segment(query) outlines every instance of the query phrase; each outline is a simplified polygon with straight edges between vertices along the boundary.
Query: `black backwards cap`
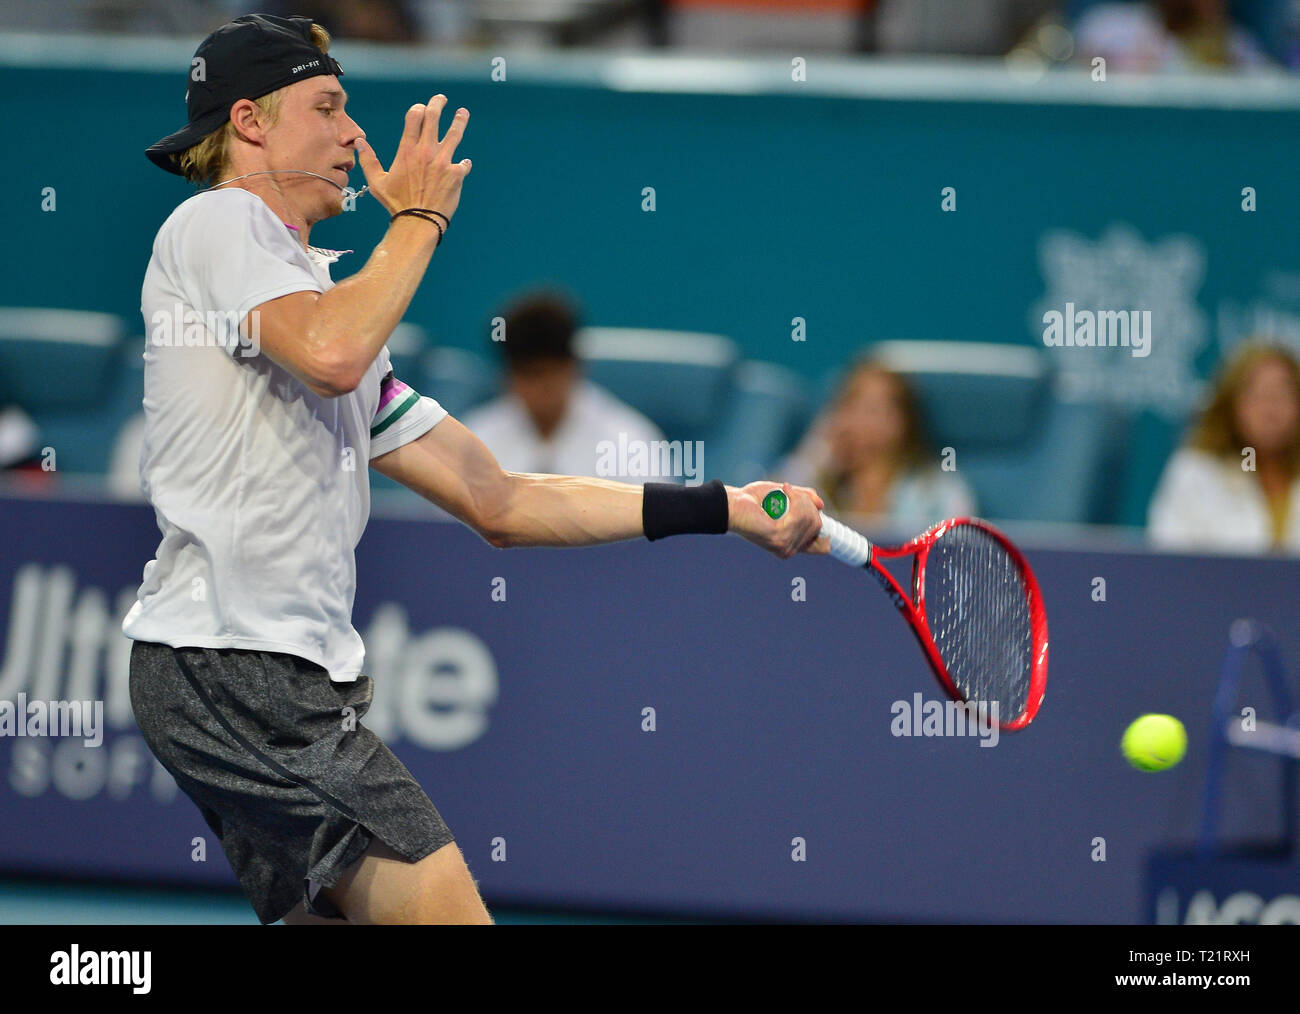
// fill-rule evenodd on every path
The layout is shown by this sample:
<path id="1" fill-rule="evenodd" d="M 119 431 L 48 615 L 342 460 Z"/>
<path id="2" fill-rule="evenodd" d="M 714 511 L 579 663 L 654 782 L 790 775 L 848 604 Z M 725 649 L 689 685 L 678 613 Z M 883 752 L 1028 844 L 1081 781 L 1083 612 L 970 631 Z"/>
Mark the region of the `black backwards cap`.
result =
<path id="1" fill-rule="evenodd" d="M 172 174 L 183 175 L 174 156 L 193 146 L 228 120 L 231 106 L 240 99 L 256 99 L 285 86 L 317 75 L 344 75 L 337 61 L 310 42 L 311 18 L 244 15 L 212 32 L 196 49 L 189 77 L 186 98 L 189 123 L 146 149 L 146 155 L 156 165 Z"/>

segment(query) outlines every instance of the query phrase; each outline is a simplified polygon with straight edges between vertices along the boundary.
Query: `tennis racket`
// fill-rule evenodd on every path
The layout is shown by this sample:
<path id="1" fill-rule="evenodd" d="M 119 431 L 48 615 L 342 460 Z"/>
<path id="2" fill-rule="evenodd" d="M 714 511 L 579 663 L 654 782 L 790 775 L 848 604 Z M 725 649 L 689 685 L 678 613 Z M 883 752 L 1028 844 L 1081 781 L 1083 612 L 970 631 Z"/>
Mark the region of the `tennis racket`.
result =
<path id="1" fill-rule="evenodd" d="M 998 529 L 976 518 L 956 518 L 943 521 L 899 547 L 881 547 L 823 513 L 821 535 L 829 539 L 831 555 L 842 562 L 865 569 L 877 579 L 909 624 L 943 690 L 955 700 L 986 707 L 1002 731 L 1021 730 L 1035 718 L 1044 697 L 1048 660 L 1048 637 L 1046 617 L 1037 581 L 1020 551 Z M 912 556 L 912 577 L 910 598 L 879 560 Z M 762 508 L 776 520 L 784 515 L 790 503 L 785 492 L 777 488 L 763 497 Z M 996 717 L 990 705 L 997 703 Z"/>

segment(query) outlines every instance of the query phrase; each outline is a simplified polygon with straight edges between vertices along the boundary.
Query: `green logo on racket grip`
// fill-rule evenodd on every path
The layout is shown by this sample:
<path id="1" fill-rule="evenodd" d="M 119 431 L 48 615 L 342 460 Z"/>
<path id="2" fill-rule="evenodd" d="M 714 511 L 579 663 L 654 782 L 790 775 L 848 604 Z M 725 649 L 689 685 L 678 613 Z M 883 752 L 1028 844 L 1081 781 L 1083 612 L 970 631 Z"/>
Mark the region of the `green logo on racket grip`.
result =
<path id="1" fill-rule="evenodd" d="M 777 489 L 767 493 L 762 502 L 762 507 L 774 520 L 782 517 L 788 508 L 788 499 L 784 491 Z"/>

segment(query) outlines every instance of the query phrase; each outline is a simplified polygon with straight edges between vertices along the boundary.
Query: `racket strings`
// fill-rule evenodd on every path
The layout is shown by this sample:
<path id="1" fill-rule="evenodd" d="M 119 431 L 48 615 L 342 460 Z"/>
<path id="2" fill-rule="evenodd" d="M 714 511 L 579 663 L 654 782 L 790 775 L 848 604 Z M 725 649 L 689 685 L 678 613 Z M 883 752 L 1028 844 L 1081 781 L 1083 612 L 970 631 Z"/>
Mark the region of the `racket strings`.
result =
<path id="1" fill-rule="evenodd" d="M 925 613 L 936 648 L 958 693 L 968 702 L 998 703 L 998 721 L 1009 722 L 1022 714 L 1026 708 L 1033 667 L 1032 619 L 1025 581 L 1015 561 L 999 541 L 975 525 L 955 525 L 940 536 L 929 550 L 924 576 Z"/>

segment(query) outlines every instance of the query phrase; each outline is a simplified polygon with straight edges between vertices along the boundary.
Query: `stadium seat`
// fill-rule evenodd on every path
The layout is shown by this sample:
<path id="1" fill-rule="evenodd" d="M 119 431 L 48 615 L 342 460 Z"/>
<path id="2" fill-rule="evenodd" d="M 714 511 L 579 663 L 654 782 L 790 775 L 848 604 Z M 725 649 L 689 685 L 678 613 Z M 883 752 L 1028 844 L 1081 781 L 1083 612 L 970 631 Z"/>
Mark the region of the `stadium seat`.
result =
<path id="1" fill-rule="evenodd" d="M 1149 506 L 1165 467 L 1180 445 L 1192 418 L 1173 419 L 1149 408 L 1129 410 L 1130 423 L 1128 442 L 1111 514 L 1103 518 L 1104 522 L 1146 529 Z"/>
<path id="2" fill-rule="evenodd" d="M 1041 350 L 1028 346 L 957 341 L 889 341 L 876 344 L 871 350 L 886 366 L 906 377 L 915 388 L 930 441 L 936 453 L 946 447 L 955 449 L 957 471 L 974 487 L 981 515 L 994 519 L 1100 523 L 1110 511 L 1113 474 L 1122 445 L 1125 418 L 1117 409 L 1101 403 L 1066 399 L 1057 394 L 1049 362 Z"/>
<path id="3" fill-rule="evenodd" d="M 454 417 L 461 417 L 470 409 L 495 396 L 499 389 L 498 371 L 482 357 L 462 349 L 439 346 L 421 355 L 414 385 L 418 393 L 434 398 Z"/>
<path id="4" fill-rule="evenodd" d="M 913 341 L 885 341 L 872 346 L 872 355 L 888 368 L 907 377 L 919 395 L 927 430 L 936 441 L 943 435 L 942 443 L 984 448 L 1024 444 L 1042 419 L 1050 392 L 1048 364 L 1044 356 L 1031 347 L 970 342 Z"/>
<path id="5" fill-rule="evenodd" d="M 0 400 L 19 404 L 29 412 L 70 408 L 107 395 L 120 352 L 123 327 L 121 320 L 112 314 L 45 308 L 0 308 Z"/>
<path id="6" fill-rule="evenodd" d="M 0 403 L 20 405 L 38 425 L 40 445 L 54 448 L 56 470 L 66 473 L 104 473 L 118 429 L 128 416 L 139 409 L 142 387 L 139 368 L 124 357 L 124 324 L 117 316 L 104 313 L 46 308 L 0 307 Z"/>
<path id="7" fill-rule="evenodd" d="M 588 376 L 655 422 L 669 439 L 702 440 L 705 475 L 738 485 L 761 477 L 797 439 L 808 418 L 807 384 L 793 372 L 771 363 L 741 360 L 736 342 L 716 334 L 622 328 L 582 328 L 575 340 Z"/>
<path id="8" fill-rule="evenodd" d="M 704 439 L 705 469 L 708 478 L 719 478 L 730 484 L 739 485 L 765 477 L 781 456 L 792 448 L 809 422 L 810 409 L 806 382 L 792 371 L 774 364 L 757 361 L 743 361 L 737 365 L 723 415 Z"/>
<path id="9" fill-rule="evenodd" d="M 809 415 L 806 383 L 791 371 L 769 363 L 740 361 L 737 346 L 729 339 L 715 334 L 623 328 L 582 328 L 575 336 L 575 347 L 587 377 L 652 420 L 670 440 L 703 440 L 707 476 L 742 483 L 758 478 L 797 438 Z M 498 373 L 483 358 L 460 349 L 441 348 L 424 355 L 421 392 L 436 398 L 455 416 L 498 393 Z"/>
<path id="10" fill-rule="evenodd" d="M 395 327 L 386 344 L 389 351 L 391 367 L 396 377 L 423 394 L 418 384 L 421 359 L 428 342 L 425 330 L 418 325 L 408 322 L 401 322 Z M 370 471 L 371 490 L 398 490 L 405 489 L 400 484 L 378 472 Z"/>
<path id="11" fill-rule="evenodd" d="M 395 376 L 418 390 L 416 385 L 420 368 L 420 357 L 428 345 L 427 335 L 423 328 L 413 323 L 403 322 L 398 324 L 387 341 L 391 364 Z"/>
<path id="12" fill-rule="evenodd" d="M 589 378 L 652 420 L 671 439 L 702 439 L 720 420 L 740 356 L 735 342 L 717 334 L 628 328 L 582 328 L 575 336 L 575 347 Z"/>
<path id="13" fill-rule="evenodd" d="M 391 367 L 396 377 L 423 394 L 418 384 L 421 356 L 427 345 L 427 336 L 423 328 L 408 322 L 401 322 L 396 327 L 386 343 L 389 351 Z M 370 471 L 371 490 L 391 490 L 404 489 L 397 482 L 375 471 Z"/>

